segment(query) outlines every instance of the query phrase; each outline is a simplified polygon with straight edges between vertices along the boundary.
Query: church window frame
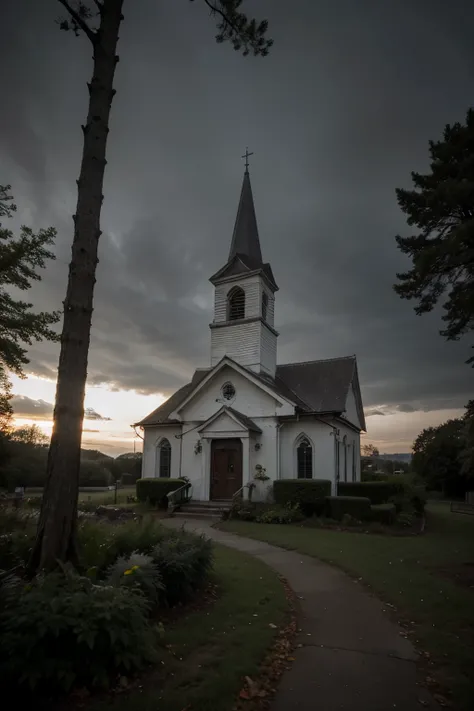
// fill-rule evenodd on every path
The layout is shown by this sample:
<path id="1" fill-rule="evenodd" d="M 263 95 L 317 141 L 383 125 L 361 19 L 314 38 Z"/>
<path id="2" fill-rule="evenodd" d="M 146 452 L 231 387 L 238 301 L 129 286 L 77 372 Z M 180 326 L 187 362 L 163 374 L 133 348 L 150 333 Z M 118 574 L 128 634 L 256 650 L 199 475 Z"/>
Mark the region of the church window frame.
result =
<path id="1" fill-rule="evenodd" d="M 159 442 L 157 447 L 158 471 L 158 478 L 171 478 L 171 465 L 172 449 L 170 441 L 164 436 Z"/>
<path id="2" fill-rule="evenodd" d="M 246 298 L 244 289 L 240 286 L 234 286 L 229 292 L 227 296 L 227 312 L 228 320 L 232 321 L 237 320 L 241 320 L 245 318 Z"/>
<path id="3" fill-rule="evenodd" d="M 223 399 L 227 401 L 231 401 L 235 398 L 236 394 L 236 391 L 234 386 L 229 380 L 222 385 L 221 392 Z"/>
<path id="4" fill-rule="evenodd" d="M 297 479 L 307 480 L 314 478 L 314 446 L 310 437 L 304 433 L 301 433 L 297 438 L 295 442 L 295 475 Z"/>

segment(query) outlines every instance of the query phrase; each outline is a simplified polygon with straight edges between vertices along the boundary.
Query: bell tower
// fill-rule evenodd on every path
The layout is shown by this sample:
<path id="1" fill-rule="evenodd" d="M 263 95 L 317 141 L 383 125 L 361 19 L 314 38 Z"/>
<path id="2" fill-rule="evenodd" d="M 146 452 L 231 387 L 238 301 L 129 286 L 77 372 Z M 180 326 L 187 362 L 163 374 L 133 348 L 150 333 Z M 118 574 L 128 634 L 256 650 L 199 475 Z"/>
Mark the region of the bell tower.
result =
<path id="1" fill-rule="evenodd" d="M 255 372 L 274 378 L 276 369 L 277 333 L 274 327 L 274 312 L 275 294 L 278 289 L 270 265 L 263 262 L 248 167 L 248 158 L 250 154 L 247 150 L 245 156 L 246 162 L 242 186 L 228 259 L 225 265 L 209 279 L 215 288 L 214 319 L 210 325 L 211 333 L 211 366 L 215 365 L 226 355 Z"/>

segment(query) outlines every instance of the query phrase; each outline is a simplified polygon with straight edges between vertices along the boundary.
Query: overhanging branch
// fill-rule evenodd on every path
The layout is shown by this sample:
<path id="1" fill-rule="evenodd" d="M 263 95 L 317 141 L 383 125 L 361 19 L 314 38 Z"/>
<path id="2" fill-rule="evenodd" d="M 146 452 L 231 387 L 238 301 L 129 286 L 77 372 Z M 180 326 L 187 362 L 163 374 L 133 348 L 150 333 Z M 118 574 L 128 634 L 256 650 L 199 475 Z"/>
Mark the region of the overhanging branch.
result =
<path id="1" fill-rule="evenodd" d="M 79 27 L 80 27 L 89 39 L 94 46 L 96 39 L 96 33 L 91 29 L 87 23 L 73 7 L 69 3 L 67 0 L 58 0 L 66 9 Z"/>
<path id="2" fill-rule="evenodd" d="M 216 13 L 220 15 L 227 25 L 231 27 L 233 31 L 240 35 L 241 33 L 241 29 L 231 21 L 224 11 L 217 7 L 209 0 L 204 0 L 205 4 L 209 7 L 212 13 Z"/>

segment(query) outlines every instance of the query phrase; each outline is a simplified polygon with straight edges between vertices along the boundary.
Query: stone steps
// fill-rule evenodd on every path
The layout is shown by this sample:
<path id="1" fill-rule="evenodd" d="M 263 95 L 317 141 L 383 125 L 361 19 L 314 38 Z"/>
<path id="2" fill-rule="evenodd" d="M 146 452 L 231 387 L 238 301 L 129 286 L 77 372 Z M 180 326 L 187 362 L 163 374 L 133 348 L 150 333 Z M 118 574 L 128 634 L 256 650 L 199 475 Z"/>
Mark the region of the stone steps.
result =
<path id="1" fill-rule="evenodd" d="M 183 504 L 178 510 L 174 512 L 174 517 L 189 518 L 220 518 L 222 511 L 230 507 L 232 504 L 232 500 L 227 501 L 192 501 L 187 504 Z"/>

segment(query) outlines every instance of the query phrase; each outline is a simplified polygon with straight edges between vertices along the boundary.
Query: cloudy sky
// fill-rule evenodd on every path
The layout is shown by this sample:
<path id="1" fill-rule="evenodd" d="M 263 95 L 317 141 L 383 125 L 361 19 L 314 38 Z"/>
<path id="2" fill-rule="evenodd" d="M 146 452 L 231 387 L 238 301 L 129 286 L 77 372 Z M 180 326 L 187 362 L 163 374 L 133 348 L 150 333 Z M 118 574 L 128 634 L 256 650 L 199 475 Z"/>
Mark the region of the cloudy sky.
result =
<path id="1" fill-rule="evenodd" d="M 408 231 L 393 190 L 410 186 L 410 170 L 426 170 L 428 138 L 439 138 L 445 123 L 463 120 L 468 106 L 474 103 L 474 6 L 467 0 L 358 0 L 246 0 L 244 10 L 269 20 L 274 46 L 268 58 L 245 57 L 214 41 L 215 27 L 202 0 L 125 0 L 108 154 L 100 252 L 91 345 L 84 444 L 116 454 L 134 447 L 129 424 L 147 413 L 187 380 L 196 366 L 208 366 L 213 293 L 208 278 L 226 261 L 243 173 L 241 157 L 247 144 L 252 151 L 251 175 L 264 258 L 270 261 L 279 286 L 276 305 L 280 363 L 357 354 L 370 440 L 386 452 L 408 451 L 419 429 L 460 414 L 474 386 L 473 371 L 466 364 L 470 342 L 447 343 L 439 336 L 440 312 L 419 318 L 392 290 L 395 274 L 409 265 L 395 246 L 394 235 Z M 3 0 L 0 30 L 0 52 L 4 76 L 0 122 L 0 183 L 12 183 L 19 213 L 10 226 L 57 227 L 56 260 L 32 295 L 37 308 L 59 308 L 65 293 L 81 147 L 92 52 L 87 40 L 60 31 L 54 20 L 61 14 L 58 0 Z M 58 354 L 56 345 L 40 344 L 31 347 L 27 381 L 14 380 L 17 422 L 38 421 L 49 432 Z"/>

